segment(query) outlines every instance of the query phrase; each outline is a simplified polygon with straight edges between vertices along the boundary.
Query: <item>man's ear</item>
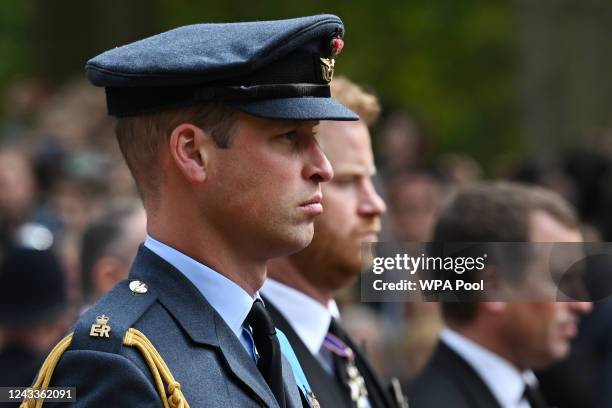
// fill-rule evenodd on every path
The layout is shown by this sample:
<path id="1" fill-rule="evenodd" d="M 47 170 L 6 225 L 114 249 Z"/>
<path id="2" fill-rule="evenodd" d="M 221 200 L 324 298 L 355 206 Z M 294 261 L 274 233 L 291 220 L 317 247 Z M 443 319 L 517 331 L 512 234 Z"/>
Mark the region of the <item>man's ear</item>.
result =
<path id="1" fill-rule="evenodd" d="M 207 177 L 207 152 L 212 146 L 213 140 L 202 129 L 192 124 L 185 123 L 178 126 L 172 131 L 169 142 L 169 150 L 174 162 L 179 170 L 188 181 L 192 183 L 201 183 L 205 181 Z"/>

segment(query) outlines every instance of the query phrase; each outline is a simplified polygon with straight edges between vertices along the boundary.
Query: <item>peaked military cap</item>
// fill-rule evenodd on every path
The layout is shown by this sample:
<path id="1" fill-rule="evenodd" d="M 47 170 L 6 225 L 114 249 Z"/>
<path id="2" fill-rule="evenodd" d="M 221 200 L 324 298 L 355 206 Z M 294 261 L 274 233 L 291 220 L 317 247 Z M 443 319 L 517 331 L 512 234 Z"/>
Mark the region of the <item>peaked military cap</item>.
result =
<path id="1" fill-rule="evenodd" d="M 215 24 L 199 24 L 180 27 L 103 53 L 88 61 L 86 67 L 88 79 L 95 85 L 105 87 L 109 114 L 119 117 L 131 116 L 205 102 L 220 102 L 255 116 L 277 119 L 314 120 L 357 120 L 359 116 L 331 98 L 328 84 L 333 75 L 335 59 L 343 47 L 344 26 L 339 17 L 332 15 L 318 15 L 284 20 Z"/>

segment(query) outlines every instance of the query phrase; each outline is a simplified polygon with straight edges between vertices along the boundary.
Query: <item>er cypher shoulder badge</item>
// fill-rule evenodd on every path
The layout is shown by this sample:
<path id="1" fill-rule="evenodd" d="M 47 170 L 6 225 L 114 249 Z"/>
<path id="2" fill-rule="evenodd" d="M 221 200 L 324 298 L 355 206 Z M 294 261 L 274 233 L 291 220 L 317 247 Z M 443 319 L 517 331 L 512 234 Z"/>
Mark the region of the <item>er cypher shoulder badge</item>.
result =
<path id="1" fill-rule="evenodd" d="M 92 337 L 104 337 L 109 338 L 111 329 L 110 325 L 108 325 L 109 318 L 103 314 L 103 315 L 96 317 L 96 322 L 91 326 L 90 335 Z"/>

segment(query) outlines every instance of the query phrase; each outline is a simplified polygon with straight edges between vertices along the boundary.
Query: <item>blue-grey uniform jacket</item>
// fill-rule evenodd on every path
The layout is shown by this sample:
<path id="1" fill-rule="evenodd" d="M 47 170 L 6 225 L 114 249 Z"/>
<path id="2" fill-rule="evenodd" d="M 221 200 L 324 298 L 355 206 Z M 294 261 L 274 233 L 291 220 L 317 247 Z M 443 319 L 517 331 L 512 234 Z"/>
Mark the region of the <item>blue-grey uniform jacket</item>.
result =
<path id="1" fill-rule="evenodd" d="M 181 389 L 191 408 L 206 407 L 278 407 L 276 400 L 253 360 L 231 329 L 185 276 L 146 247 L 141 246 L 130 272 L 129 279 L 120 283 L 84 314 L 73 327 L 74 333 L 71 345 L 62 356 L 54 372 L 50 386 L 76 387 L 76 407 L 161 407 L 162 403 L 148 365 L 140 352 L 134 348 L 122 345 L 127 328 L 135 328 L 145 335 L 162 357 Z M 290 364 L 283 356 L 283 373 L 287 408 L 302 407 L 302 400 Z M 91 335 L 92 326 L 101 314 L 108 318 L 106 325 L 110 327 L 109 337 L 95 337 Z M 134 293 L 128 286 L 134 280 L 143 281 L 147 287 L 146 293 Z M 44 407 L 55 406 L 46 402 Z"/>

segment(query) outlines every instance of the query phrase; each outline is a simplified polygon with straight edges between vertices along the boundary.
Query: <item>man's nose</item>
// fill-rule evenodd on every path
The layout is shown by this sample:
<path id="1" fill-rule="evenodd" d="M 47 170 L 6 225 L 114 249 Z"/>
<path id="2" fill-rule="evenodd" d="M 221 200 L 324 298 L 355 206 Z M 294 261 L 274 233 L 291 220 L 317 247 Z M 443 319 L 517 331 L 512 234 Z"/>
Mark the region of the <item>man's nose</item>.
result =
<path id="1" fill-rule="evenodd" d="M 360 215 L 365 216 L 380 216 L 386 212 L 387 208 L 385 203 L 376 190 L 375 187 L 370 178 L 367 178 L 364 182 L 362 192 L 358 209 Z"/>
<path id="2" fill-rule="evenodd" d="M 334 174 L 333 169 L 329 161 L 314 138 L 307 150 L 307 162 L 303 170 L 303 177 L 306 179 L 313 180 L 319 182 L 326 182 L 331 180 Z"/>

